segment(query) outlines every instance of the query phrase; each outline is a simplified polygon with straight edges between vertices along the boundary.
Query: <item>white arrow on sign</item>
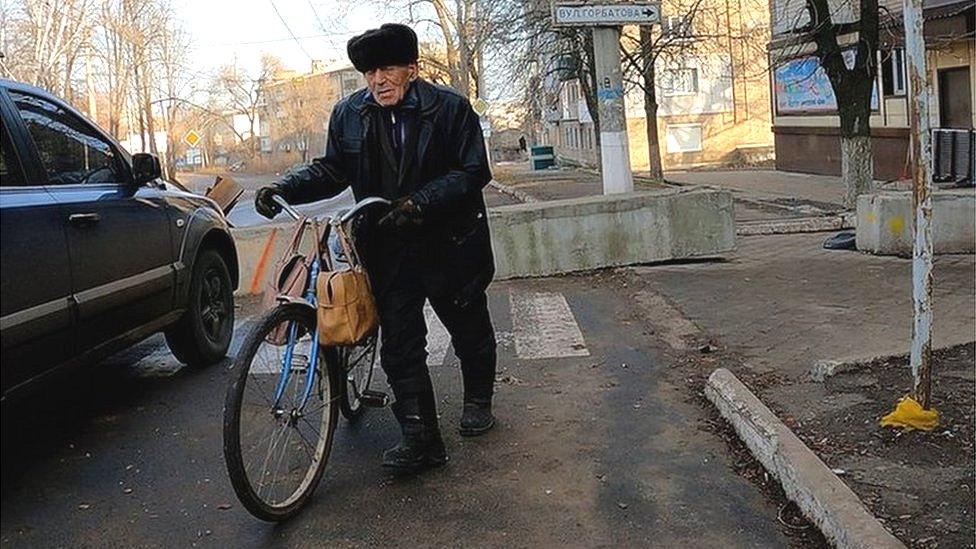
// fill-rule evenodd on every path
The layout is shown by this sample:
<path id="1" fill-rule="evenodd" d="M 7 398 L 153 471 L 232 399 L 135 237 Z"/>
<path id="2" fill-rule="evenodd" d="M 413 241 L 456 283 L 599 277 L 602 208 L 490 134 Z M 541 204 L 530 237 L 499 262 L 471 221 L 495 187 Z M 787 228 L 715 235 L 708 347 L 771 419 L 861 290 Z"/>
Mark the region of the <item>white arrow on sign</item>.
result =
<path id="1" fill-rule="evenodd" d="M 583 5 L 576 3 L 558 3 L 553 6 L 553 26 L 610 26 L 633 25 L 648 25 L 660 22 L 660 4 L 656 2 L 631 2 L 624 4 L 591 4 Z"/>

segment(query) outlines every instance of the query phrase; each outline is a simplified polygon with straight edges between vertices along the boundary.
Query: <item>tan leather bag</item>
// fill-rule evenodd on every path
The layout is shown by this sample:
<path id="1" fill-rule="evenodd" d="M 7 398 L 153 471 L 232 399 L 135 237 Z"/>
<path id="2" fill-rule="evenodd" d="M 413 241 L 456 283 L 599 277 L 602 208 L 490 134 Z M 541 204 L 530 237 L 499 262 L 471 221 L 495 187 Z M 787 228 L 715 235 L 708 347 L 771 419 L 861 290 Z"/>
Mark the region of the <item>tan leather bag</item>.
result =
<path id="1" fill-rule="evenodd" d="M 379 326 L 379 318 L 374 298 L 367 274 L 363 268 L 344 230 L 340 225 L 336 229 L 350 268 L 342 270 L 329 270 L 319 274 L 316 282 L 317 298 L 317 325 L 322 344 L 333 346 L 341 345 L 346 346 L 359 344 L 367 337 L 376 333 Z"/>

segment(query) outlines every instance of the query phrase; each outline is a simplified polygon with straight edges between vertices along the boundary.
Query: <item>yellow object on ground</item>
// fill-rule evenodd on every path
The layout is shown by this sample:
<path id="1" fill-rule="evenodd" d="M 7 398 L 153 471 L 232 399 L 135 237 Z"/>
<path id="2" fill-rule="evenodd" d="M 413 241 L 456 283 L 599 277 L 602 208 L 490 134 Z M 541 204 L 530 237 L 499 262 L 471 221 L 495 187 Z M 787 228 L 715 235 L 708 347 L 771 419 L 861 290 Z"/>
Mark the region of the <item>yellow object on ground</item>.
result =
<path id="1" fill-rule="evenodd" d="M 915 400 L 910 396 L 906 396 L 899 401 L 894 411 L 883 417 L 880 423 L 882 427 L 890 426 L 911 429 L 931 430 L 939 426 L 939 414 L 937 410 L 933 409 L 926 410 Z"/>

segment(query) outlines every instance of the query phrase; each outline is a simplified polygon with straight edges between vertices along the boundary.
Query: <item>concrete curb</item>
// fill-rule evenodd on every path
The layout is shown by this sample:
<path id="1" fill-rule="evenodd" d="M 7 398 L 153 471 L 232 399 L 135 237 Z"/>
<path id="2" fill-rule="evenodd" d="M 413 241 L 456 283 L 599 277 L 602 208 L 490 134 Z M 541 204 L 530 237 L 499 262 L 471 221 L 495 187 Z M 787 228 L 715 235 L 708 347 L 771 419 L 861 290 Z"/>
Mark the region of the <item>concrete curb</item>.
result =
<path id="1" fill-rule="evenodd" d="M 871 363 L 882 360 L 892 360 L 905 357 L 907 352 L 903 353 L 870 355 L 834 359 L 824 359 L 815 361 L 809 372 L 811 380 L 819 383 L 823 383 L 829 378 L 845 372 L 855 371 L 864 366 Z"/>
<path id="2" fill-rule="evenodd" d="M 513 198 L 523 203 L 539 202 L 538 199 L 522 191 L 510 187 L 495 180 L 491 180 L 488 185 L 496 190 Z"/>
<path id="3" fill-rule="evenodd" d="M 905 548 L 903 544 L 882 526 L 880 522 L 868 511 L 850 488 L 839 478 L 787 427 L 747 388 L 727 369 L 719 368 L 710 376 L 705 388 L 705 395 L 716 407 L 722 416 L 731 423 L 738 435 L 756 458 L 781 484 L 788 498 L 795 502 L 806 517 L 812 521 L 834 545 L 840 548 Z"/>
<path id="4" fill-rule="evenodd" d="M 855 228 L 856 218 L 852 212 L 838 215 L 781 219 L 741 222 L 736 224 L 736 235 L 741 236 L 748 236 L 818 232 L 835 231 Z"/>

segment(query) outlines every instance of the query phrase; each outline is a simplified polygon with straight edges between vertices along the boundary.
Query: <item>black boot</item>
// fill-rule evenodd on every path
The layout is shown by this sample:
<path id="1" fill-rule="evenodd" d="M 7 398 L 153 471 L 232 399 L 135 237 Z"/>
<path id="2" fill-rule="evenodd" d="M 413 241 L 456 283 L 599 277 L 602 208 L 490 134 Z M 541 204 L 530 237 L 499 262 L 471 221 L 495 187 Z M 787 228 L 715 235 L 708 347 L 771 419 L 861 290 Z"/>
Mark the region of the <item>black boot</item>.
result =
<path id="1" fill-rule="evenodd" d="M 486 399 L 466 398 L 464 402 L 462 415 L 460 423 L 460 434 L 463 436 L 477 436 L 485 433 L 491 429 L 495 423 L 495 419 L 491 412 L 491 399 Z"/>
<path id="2" fill-rule="evenodd" d="M 398 400 L 391 407 L 401 426 L 403 440 L 397 445 L 383 453 L 383 466 L 392 468 L 412 470 L 443 465 L 448 459 L 437 423 L 436 409 L 424 409 L 431 406 L 421 406 L 421 400 L 433 402 L 433 396 L 429 399 L 414 397 Z"/>

